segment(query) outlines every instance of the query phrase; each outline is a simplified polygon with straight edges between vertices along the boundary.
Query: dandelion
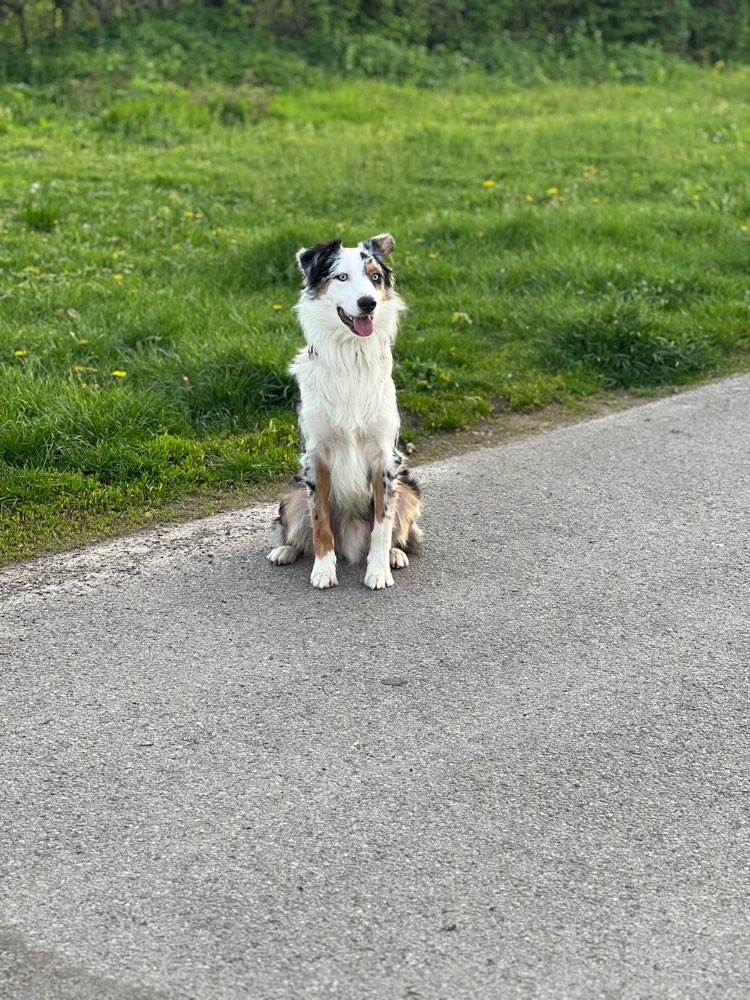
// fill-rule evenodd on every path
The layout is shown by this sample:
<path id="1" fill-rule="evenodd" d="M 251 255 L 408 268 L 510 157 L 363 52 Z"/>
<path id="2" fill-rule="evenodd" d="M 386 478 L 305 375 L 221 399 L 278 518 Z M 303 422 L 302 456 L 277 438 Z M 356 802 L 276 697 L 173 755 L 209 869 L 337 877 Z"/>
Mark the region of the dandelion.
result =
<path id="1" fill-rule="evenodd" d="M 78 343 L 79 343 L 80 346 L 88 346 L 89 342 L 88 339 L 79 339 Z"/>
<path id="2" fill-rule="evenodd" d="M 557 187 L 553 186 L 547 189 L 546 193 L 550 196 L 554 196 L 559 194 L 559 190 Z"/>
<path id="3" fill-rule="evenodd" d="M 695 202 L 699 202 L 701 197 L 700 194 L 694 194 L 692 196 L 692 200 Z"/>
<path id="4" fill-rule="evenodd" d="M 22 358 L 27 356 L 27 352 L 24 350 L 16 350 L 14 353 L 15 357 Z"/>
<path id="5" fill-rule="evenodd" d="M 82 372 L 86 370 L 86 367 L 82 365 L 78 364 L 77 364 L 73 366 L 73 371 L 78 373 Z"/>
<path id="6" fill-rule="evenodd" d="M 462 322 L 473 326 L 473 322 L 468 314 L 464 312 L 457 311 L 453 313 L 452 318 L 453 322 Z"/>
<path id="7" fill-rule="evenodd" d="M 346 224 L 340 222 L 338 223 L 337 223 L 335 228 L 339 233 L 343 233 L 346 229 Z"/>
<path id="8" fill-rule="evenodd" d="M 123 275 L 121 274 L 114 274 L 113 276 L 113 280 L 118 283 L 122 281 L 123 279 Z"/>
<path id="9" fill-rule="evenodd" d="M 427 255 L 429 260 L 436 260 L 438 256 L 436 253 L 430 253 Z"/>
<path id="10" fill-rule="evenodd" d="M 111 373 L 113 377 L 117 379 L 121 379 L 127 376 L 127 372 L 123 370 L 116 370 Z"/>
<path id="11" fill-rule="evenodd" d="M 195 213 L 193 211 L 189 210 L 185 210 L 183 213 L 183 217 L 187 219 L 191 219 L 194 218 Z"/>
<path id="12" fill-rule="evenodd" d="M 283 310 L 283 305 L 281 304 L 276 303 L 272 305 L 272 309 L 275 311 L 279 311 Z"/>
<path id="13" fill-rule="evenodd" d="M 535 200 L 534 196 L 530 194 L 526 194 L 525 197 L 525 201 L 530 204 L 534 202 Z"/>
<path id="14" fill-rule="evenodd" d="M 495 186 L 496 186 L 496 181 L 492 180 L 485 180 L 482 182 L 482 186 L 486 188 L 491 188 Z"/>

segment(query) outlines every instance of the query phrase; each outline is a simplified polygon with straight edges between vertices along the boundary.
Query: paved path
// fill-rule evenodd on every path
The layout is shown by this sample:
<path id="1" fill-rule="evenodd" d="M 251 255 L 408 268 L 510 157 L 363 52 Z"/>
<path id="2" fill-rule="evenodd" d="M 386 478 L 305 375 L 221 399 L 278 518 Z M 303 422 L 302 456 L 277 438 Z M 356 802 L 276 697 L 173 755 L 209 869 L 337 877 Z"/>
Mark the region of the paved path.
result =
<path id="1" fill-rule="evenodd" d="M 742 377 L 581 425 L 424 467 L 427 549 L 386 593 L 367 592 L 359 569 L 344 568 L 336 591 L 315 592 L 308 587 L 309 564 L 276 569 L 266 563 L 268 507 L 145 534 L 0 573 L 2 689 L 0 836 L 0 996 L 5 1000 L 296 1000 L 319 997 L 359 1000 L 500 1000 L 523 998 L 746 1000 L 750 992 L 749 695 L 750 638 L 750 377 Z"/>

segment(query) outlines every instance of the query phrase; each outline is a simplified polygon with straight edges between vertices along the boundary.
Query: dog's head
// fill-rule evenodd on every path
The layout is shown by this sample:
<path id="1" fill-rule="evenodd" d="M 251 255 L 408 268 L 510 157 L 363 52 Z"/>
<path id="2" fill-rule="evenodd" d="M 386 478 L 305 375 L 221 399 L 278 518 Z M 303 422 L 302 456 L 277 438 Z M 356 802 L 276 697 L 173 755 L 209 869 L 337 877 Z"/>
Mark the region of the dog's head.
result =
<path id="1" fill-rule="evenodd" d="M 341 324 L 359 338 L 368 338 L 373 334 L 381 315 L 388 314 L 389 319 L 395 319 L 398 309 L 387 308 L 389 304 L 395 307 L 400 301 L 393 290 L 394 276 L 385 259 L 395 250 L 395 243 L 391 234 L 382 234 L 363 241 L 353 248 L 344 247 L 340 240 L 316 244 L 297 253 L 297 261 L 304 280 L 301 309 L 305 302 L 315 302 L 318 322 L 325 319 L 326 325 Z"/>

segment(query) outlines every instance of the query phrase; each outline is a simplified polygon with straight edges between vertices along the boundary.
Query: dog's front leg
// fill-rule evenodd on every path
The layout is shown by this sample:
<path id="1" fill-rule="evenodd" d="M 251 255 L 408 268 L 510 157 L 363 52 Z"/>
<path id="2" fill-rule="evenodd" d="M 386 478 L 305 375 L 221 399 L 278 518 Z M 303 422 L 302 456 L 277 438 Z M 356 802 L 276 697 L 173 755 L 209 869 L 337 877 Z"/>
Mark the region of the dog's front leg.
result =
<path id="1" fill-rule="evenodd" d="M 392 485 L 393 473 L 384 465 L 372 475 L 372 483 L 374 510 L 374 520 L 369 553 L 367 559 L 367 569 L 364 584 L 371 589 L 382 589 L 393 585 L 393 578 L 391 573 L 390 558 L 393 524 L 393 494 Z"/>
<path id="2" fill-rule="evenodd" d="M 321 589 L 331 588 L 337 585 L 336 568 L 336 560 L 330 514 L 330 473 L 328 468 L 319 458 L 314 461 L 314 481 L 307 479 L 308 499 L 312 529 L 315 560 L 311 577 L 311 582 L 314 587 Z"/>

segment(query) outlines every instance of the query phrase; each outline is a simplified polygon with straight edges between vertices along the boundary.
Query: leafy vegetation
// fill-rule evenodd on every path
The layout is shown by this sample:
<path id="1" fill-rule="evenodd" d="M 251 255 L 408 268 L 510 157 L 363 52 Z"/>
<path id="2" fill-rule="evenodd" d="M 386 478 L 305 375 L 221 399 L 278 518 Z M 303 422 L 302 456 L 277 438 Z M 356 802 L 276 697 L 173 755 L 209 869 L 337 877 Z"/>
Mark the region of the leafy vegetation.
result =
<path id="1" fill-rule="evenodd" d="M 208 34 L 177 18 L 141 21 L 126 37 L 115 34 L 94 50 L 63 49 L 31 75 L 37 82 L 0 85 L 0 161 L 6 180 L 0 198 L 0 559 L 16 558 L 144 519 L 177 501 L 275 481 L 296 466 L 295 387 L 285 369 L 300 339 L 292 309 L 299 291 L 294 255 L 300 245 L 336 236 L 352 242 L 387 229 L 397 236 L 397 282 L 409 306 L 398 342 L 396 376 L 408 434 L 464 427 L 485 414 L 575 402 L 608 386 L 646 391 L 748 366 L 747 260 L 750 247 L 747 69 L 700 68 L 648 49 L 626 49 L 621 62 L 597 42 L 583 42 L 575 59 L 550 44 L 537 63 L 533 44 L 514 53 L 519 77 L 473 62 L 460 66 L 451 54 L 395 47 L 400 57 L 364 63 L 368 47 L 360 41 L 349 76 L 330 70 L 300 45 L 260 42 L 254 31 Z"/>
<path id="2" fill-rule="evenodd" d="M 356 38 L 366 35 L 407 46 L 462 51 L 485 47 L 502 35 L 517 42 L 558 42 L 577 36 L 617 43 L 657 44 L 661 48 L 703 60 L 746 56 L 750 42 L 750 0 L 618 0 L 617 4 L 587 0 L 386 0 L 376 5 L 359 0 L 207 0 L 129 0 L 0 0 L 0 42 L 29 49 L 40 44 L 57 43 L 74 32 L 100 30 L 141 21 L 145 12 L 169 12 L 169 16 L 214 14 L 237 29 L 261 31 L 280 39 L 307 40 L 318 46 L 320 55 L 333 40 Z"/>

